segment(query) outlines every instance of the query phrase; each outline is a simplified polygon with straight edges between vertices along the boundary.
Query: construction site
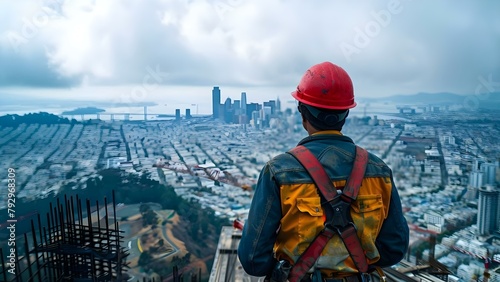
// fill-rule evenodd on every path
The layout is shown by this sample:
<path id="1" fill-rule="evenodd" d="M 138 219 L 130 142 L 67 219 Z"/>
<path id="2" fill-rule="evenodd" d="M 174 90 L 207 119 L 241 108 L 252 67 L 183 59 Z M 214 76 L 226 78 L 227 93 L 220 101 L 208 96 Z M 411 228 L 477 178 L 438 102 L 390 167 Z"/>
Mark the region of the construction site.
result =
<path id="1" fill-rule="evenodd" d="M 65 197 L 63 202 L 58 201 L 54 205 L 50 204 L 50 212 L 45 215 L 37 214 L 37 220 L 31 220 L 31 232 L 23 234 L 24 240 L 23 244 L 17 244 L 14 249 L 16 254 L 13 271 L 10 264 L 4 261 L 4 252 L 0 253 L 2 267 L 0 275 L 3 281 L 122 281 L 127 268 L 126 260 L 128 253 L 121 245 L 123 237 L 116 216 L 114 197 L 110 203 L 105 197 L 104 204 L 100 208 L 99 203 L 91 205 L 90 201 L 77 198 L 69 198 Z M 46 216 L 46 224 L 42 224 L 41 216 Z"/>

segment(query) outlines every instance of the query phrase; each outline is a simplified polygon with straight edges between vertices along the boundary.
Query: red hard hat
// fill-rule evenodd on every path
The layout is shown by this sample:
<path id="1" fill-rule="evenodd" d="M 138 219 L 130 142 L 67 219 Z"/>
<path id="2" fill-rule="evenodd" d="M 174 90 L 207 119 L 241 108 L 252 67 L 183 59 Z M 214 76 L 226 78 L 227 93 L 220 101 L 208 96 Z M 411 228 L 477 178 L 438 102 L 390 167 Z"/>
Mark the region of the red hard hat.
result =
<path id="1" fill-rule="evenodd" d="M 330 62 L 324 62 L 313 66 L 308 69 L 302 78 L 298 86 L 296 91 L 292 92 L 292 96 L 300 102 L 315 107 L 336 110 L 346 110 L 355 107 L 354 94 L 352 81 L 346 71 L 340 67 Z"/>

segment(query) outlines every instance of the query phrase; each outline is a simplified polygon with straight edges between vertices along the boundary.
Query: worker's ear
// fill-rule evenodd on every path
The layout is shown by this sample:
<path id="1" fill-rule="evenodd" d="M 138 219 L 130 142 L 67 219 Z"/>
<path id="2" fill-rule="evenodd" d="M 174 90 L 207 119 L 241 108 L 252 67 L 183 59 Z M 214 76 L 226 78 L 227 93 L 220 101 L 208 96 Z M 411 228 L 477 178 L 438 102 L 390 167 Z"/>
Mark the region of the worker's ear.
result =
<path id="1" fill-rule="evenodd" d="M 309 121 L 303 117 L 302 118 L 302 124 L 304 129 L 309 133 L 310 133 L 311 128 L 313 128 Z"/>

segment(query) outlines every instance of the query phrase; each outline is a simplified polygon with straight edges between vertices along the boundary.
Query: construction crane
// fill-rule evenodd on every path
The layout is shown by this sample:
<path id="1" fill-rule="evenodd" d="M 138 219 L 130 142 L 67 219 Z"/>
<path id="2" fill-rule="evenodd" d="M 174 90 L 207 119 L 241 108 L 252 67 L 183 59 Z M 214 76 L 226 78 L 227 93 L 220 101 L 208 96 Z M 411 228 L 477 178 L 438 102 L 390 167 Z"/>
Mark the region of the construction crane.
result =
<path id="1" fill-rule="evenodd" d="M 488 281 L 490 277 L 489 268 L 491 260 L 489 254 L 489 252 L 487 252 L 484 263 L 484 269 L 485 267 L 483 274 L 483 282 L 488 282 Z"/>
<path id="2" fill-rule="evenodd" d="M 183 173 L 189 174 L 193 176 L 204 178 L 234 186 L 239 187 L 246 191 L 252 191 L 252 187 L 256 184 L 256 180 L 241 176 L 235 176 L 229 172 L 225 170 L 221 170 L 211 163 L 207 164 L 203 164 L 192 166 L 181 163 L 168 160 L 159 159 L 156 164 L 153 165 L 153 167 L 161 168 Z"/>
<path id="3" fill-rule="evenodd" d="M 429 262 L 434 261 L 435 259 L 435 248 L 437 236 L 438 232 L 432 230 L 426 229 L 414 224 L 408 224 L 410 230 L 412 230 L 417 233 L 421 234 L 425 234 L 429 236 L 428 238 L 424 239 L 424 240 L 429 242 L 430 245 L 429 250 Z"/>
<path id="4" fill-rule="evenodd" d="M 487 252 L 485 256 L 478 255 L 462 249 L 455 246 L 453 246 L 452 249 L 473 257 L 484 260 L 484 267 L 483 278 L 484 276 L 483 282 L 488 282 L 488 281 L 491 276 L 489 272 L 489 270 L 491 262 L 494 262 L 499 263 L 500 261 L 490 256 L 490 253 L 487 249 Z"/>

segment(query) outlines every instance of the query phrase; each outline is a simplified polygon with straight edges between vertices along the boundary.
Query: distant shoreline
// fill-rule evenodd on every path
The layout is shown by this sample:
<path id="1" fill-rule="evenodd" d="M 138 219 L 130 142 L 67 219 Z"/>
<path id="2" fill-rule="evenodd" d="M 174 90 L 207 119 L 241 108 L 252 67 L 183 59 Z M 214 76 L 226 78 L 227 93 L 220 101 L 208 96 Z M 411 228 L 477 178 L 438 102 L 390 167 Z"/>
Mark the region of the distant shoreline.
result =
<path id="1" fill-rule="evenodd" d="M 101 113 L 106 111 L 103 109 L 98 108 L 94 107 L 86 107 L 84 108 L 78 108 L 74 110 L 69 111 L 65 111 L 60 114 L 63 115 L 70 115 L 87 114 L 96 114 Z"/>

